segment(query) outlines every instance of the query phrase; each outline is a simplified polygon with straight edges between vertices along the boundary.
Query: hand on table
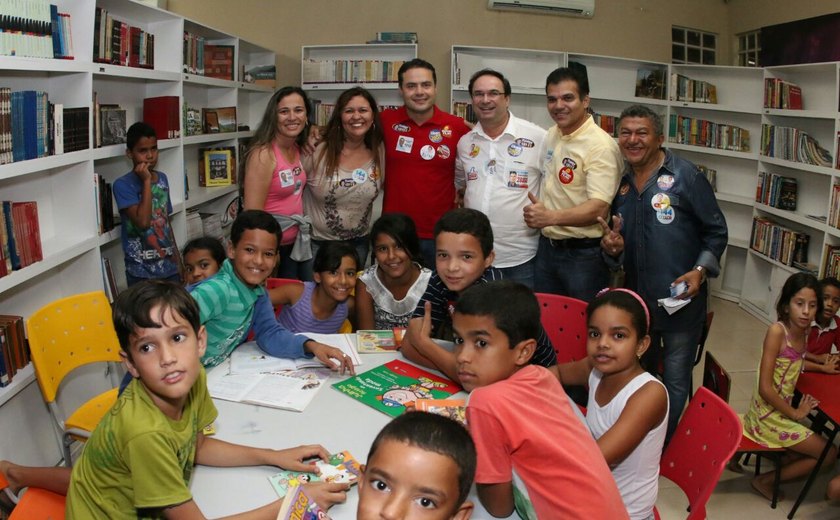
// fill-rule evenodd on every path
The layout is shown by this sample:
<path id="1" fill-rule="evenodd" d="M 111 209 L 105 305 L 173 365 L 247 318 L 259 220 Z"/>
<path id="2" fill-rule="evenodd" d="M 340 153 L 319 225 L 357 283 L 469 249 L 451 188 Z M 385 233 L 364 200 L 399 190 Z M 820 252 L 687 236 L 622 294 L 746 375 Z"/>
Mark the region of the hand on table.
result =
<path id="1" fill-rule="evenodd" d="M 351 358 L 345 354 L 338 348 L 311 340 L 306 343 L 306 348 L 323 364 L 334 371 L 338 371 L 343 375 L 346 371 L 355 376 L 355 371 Z"/>
<path id="2" fill-rule="evenodd" d="M 812 396 L 808 394 L 802 396 L 799 405 L 795 410 L 794 414 L 793 419 L 798 421 L 803 419 L 808 416 L 811 410 L 815 408 L 819 405 L 819 401 Z"/>
<path id="3" fill-rule="evenodd" d="M 312 444 L 314 445 L 303 445 L 293 448 L 289 448 L 275 451 L 273 455 L 271 463 L 276 466 L 288 470 L 315 473 L 320 473 L 313 459 L 320 459 L 325 462 L 329 462 L 330 454 L 322 445 Z"/>
<path id="4" fill-rule="evenodd" d="M 832 354 L 826 354 L 824 359 L 820 365 L 820 371 L 827 374 L 840 374 L 840 356 Z"/>
<path id="5" fill-rule="evenodd" d="M 623 221 L 620 215 L 614 215 L 612 218 L 612 229 L 604 218 L 599 216 L 597 220 L 603 231 L 603 236 L 601 242 L 601 247 L 609 256 L 616 257 L 622 253 L 624 249 L 624 241 L 623 237 L 620 233 L 623 225 Z"/>
<path id="6" fill-rule="evenodd" d="M 331 508 L 333 505 L 346 502 L 346 493 L 350 488 L 350 484 L 346 483 L 340 483 L 316 482 L 304 484 L 306 490 L 308 495 L 313 498 L 318 505 L 325 510 Z"/>

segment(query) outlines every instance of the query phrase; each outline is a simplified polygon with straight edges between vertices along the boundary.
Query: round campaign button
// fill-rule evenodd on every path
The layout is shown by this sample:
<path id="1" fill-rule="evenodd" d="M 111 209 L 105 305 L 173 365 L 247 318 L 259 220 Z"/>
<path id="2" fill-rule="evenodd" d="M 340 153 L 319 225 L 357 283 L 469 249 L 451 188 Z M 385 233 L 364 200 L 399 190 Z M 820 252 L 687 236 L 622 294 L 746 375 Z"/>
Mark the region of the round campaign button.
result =
<path id="1" fill-rule="evenodd" d="M 651 201 L 651 205 L 654 210 L 659 210 L 670 207 L 670 199 L 668 195 L 664 193 L 657 193 L 652 197 Z"/>
<path id="2" fill-rule="evenodd" d="M 674 183 L 674 176 L 667 174 L 662 174 L 657 179 L 657 185 L 661 190 L 666 191 L 670 190 Z"/>
<path id="3" fill-rule="evenodd" d="M 420 153 L 421 157 L 425 160 L 432 160 L 435 156 L 435 148 L 431 145 L 425 145 L 421 148 Z"/>
<path id="4" fill-rule="evenodd" d="M 353 171 L 352 176 L 353 180 L 358 184 L 362 184 L 367 180 L 368 176 L 368 172 L 362 168 L 358 168 Z"/>

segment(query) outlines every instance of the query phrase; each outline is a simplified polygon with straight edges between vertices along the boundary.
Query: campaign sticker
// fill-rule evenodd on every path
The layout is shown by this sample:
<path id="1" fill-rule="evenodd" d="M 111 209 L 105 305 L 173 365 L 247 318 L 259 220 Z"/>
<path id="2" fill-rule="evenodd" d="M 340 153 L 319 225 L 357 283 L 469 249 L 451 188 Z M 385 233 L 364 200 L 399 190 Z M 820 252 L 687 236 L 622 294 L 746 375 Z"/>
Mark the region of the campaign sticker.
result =
<path id="1" fill-rule="evenodd" d="M 577 168 L 577 165 L 575 161 L 570 158 L 567 157 L 562 160 L 562 163 L 564 166 L 573 170 Z"/>
<path id="2" fill-rule="evenodd" d="M 629 192 L 630 186 L 629 184 L 625 183 L 626 184 L 622 184 L 619 190 L 619 194 L 623 196 L 624 195 L 625 195 Z"/>
<path id="3" fill-rule="evenodd" d="M 667 174 L 662 174 L 657 179 L 657 185 L 661 190 L 666 191 L 670 190 L 673 186 L 674 182 L 674 176 Z"/>
<path id="4" fill-rule="evenodd" d="M 451 128 L 447 125 L 441 129 L 441 132 L 444 138 L 451 138 L 453 134 Z"/>
<path id="5" fill-rule="evenodd" d="M 475 144 L 471 144 L 471 147 L 469 152 L 469 156 L 470 158 L 474 158 L 478 156 L 480 152 L 480 148 L 479 146 Z"/>
<path id="6" fill-rule="evenodd" d="M 487 164 L 485 170 L 486 174 L 491 176 L 495 174 L 496 166 L 496 161 L 495 159 L 491 159 Z"/>
<path id="7" fill-rule="evenodd" d="M 511 188 L 521 188 L 528 189 L 528 170 L 511 170 L 508 174 L 508 179 L 507 186 Z"/>
<path id="8" fill-rule="evenodd" d="M 432 160 L 435 156 L 435 148 L 431 145 L 424 145 L 420 151 L 420 156 L 425 160 Z"/>
<path id="9" fill-rule="evenodd" d="M 350 188 L 354 186 L 356 184 L 353 179 L 349 178 L 344 178 L 346 179 L 341 179 L 339 183 L 340 186 L 346 188 Z"/>
<path id="10" fill-rule="evenodd" d="M 369 176 L 372 181 L 377 181 L 380 177 L 379 169 L 378 168 L 374 166 L 374 167 L 371 171 Z"/>
<path id="11" fill-rule="evenodd" d="M 295 183 L 294 194 L 296 194 L 300 193 L 302 185 L 302 181 L 298 179 Z"/>
<path id="12" fill-rule="evenodd" d="M 651 201 L 651 205 L 653 209 L 658 211 L 662 209 L 670 207 L 670 198 L 667 194 L 663 193 L 657 193 L 652 197 Z"/>
<path id="13" fill-rule="evenodd" d="M 353 171 L 352 175 L 352 179 L 354 180 L 356 184 L 361 184 L 367 181 L 368 177 L 368 172 L 362 168 L 358 168 Z"/>
<path id="14" fill-rule="evenodd" d="M 397 141 L 396 148 L 396 152 L 411 153 L 412 150 L 414 138 L 406 136 L 400 136 Z"/>
<path id="15" fill-rule="evenodd" d="M 281 188 L 285 188 L 290 187 L 294 185 L 294 174 L 292 169 L 286 169 L 279 172 L 278 175 L 280 183 Z"/>
<path id="16" fill-rule="evenodd" d="M 534 147 L 534 143 L 532 140 L 525 138 L 516 138 L 515 143 L 525 148 L 532 148 Z"/>
<path id="17" fill-rule="evenodd" d="M 574 172 L 570 167 L 566 166 L 566 167 L 561 168 L 558 174 L 559 179 L 562 184 L 568 184 L 572 182 L 574 178 Z"/>
<path id="18" fill-rule="evenodd" d="M 441 130 L 437 129 L 434 129 L 429 132 L 429 140 L 434 143 L 439 143 L 443 140 L 443 136 Z"/>
<path id="19" fill-rule="evenodd" d="M 675 217 L 675 213 L 673 208 L 669 206 L 661 209 L 657 210 L 656 215 L 658 222 L 662 224 L 670 224 L 674 221 Z"/>
<path id="20" fill-rule="evenodd" d="M 467 180 L 469 181 L 473 181 L 478 179 L 478 175 L 477 171 L 475 167 L 472 167 L 468 170 L 467 175 Z"/>
<path id="21" fill-rule="evenodd" d="M 395 123 L 392 127 L 394 131 L 399 132 L 410 132 L 410 127 L 407 125 L 399 123 Z"/>
<path id="22" fill-rule="evenodd" d="M 441 145 L 437 147 L 437 155 L 442 159 L 448 159 L 450 156 L 451 152 L 448 146 L 446 145 Z"/>
<path id="23" fill-rule="evenodd" d="M 514 143 L 513 143 L 508 146 L 507 151 L 510 156 L 514 157 L 518 157 L 522 152 L 522 146 L 518 144 Z"/>

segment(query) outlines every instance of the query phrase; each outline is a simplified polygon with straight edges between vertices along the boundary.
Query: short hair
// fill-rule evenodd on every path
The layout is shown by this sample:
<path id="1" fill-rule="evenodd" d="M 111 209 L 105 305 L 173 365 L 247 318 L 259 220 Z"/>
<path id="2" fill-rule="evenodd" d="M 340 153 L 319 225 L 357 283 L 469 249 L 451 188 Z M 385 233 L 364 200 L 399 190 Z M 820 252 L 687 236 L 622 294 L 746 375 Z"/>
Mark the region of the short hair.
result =
<path id="1" fill-rule="evenodd" d="M 205 250 L 209 251 L 214 260 L 221 266 L 226 258 L 226 253 L 223 245 L 217 238 L 209 236 L 202 236 L 189 241 L 184 247 L 182 253 L 182 257 L 185 257 L 189 252 L 200 250 Z"/>
<path id="2" fill-rule="evenodd" d="M 657 136 L 663 136 L 663 124 L 660 115 L 645 105 L 635 104 L 624 109 L 619 116 L 619 129 L 621 125 L 621 121 L 626 118 L 644 118 L 649 119 L 653 127 L 654 134 Z"/>
<path id="3" fill-rule="evenodd" d="M 127 131 L 126 138 L 126 146 L 128 150 L 132 150 L 142 138 L 157 138 L 155 130 L 152 126 L 142 121 L 138 121 L 131 125 Z"/>
<path id="4" fill-rule="evenodd" d="M 525 340 L 540 338 L 541 329 L 540 312 L 540 306 L 532 290 L 520 283 L 510 280 L 499 280 L 474 285 L 465 290 L 460 296 L 455 304 L 454 311 L 459 314 L 471 316 L 485 316 L 493 319 L 496 327 L 507 336 L 510 349 Z"/>
<path id="5" fill-rule="evenodd" d="M 473 91 L 473 85 L 477 79 L 483 76 L 492 76 L 498 79 L 502 82 L 504 94 L 508 98 L 512 92 L 510 83 L 506 77 L 501 73 L 492 69 L 486 68 L 478 71 L 471 76 L 468 86 L 468 92 L 472 97 Z"/>
<path id="6" fill-rule="evenodd" d="M 262 210 L 245 210 L 240 212 L 232 224 L 230 234 L 231 243 L 235 247 L 246 230 L 252 230 L 259 229 L 275 235 L 277 239 L 278 251 L 282 236 L 281 227 L 275 218 L 270 214 Z"/>
<path id="7" fill-rule="evenodd" d="M 398 86 L 402 88 L 404 72 L 416 68 L 423 68 L 431 71 L 434 85 L 437 81 L 436 72 L 434 66 L 429 62 L 419 58 L 414 58 L 414 59 L 404 62 L 398 70 Z"/>
<path id="8" fill-rule="evenodd" d="M 328 271 L 336 271 L 340 267 L 342 259 L 349 256 L 354 260 L 358 269 L 360 263 L 356 249 L 351 243 L 343 241 L 327 241 L 319 246 L 314 258 L 313 265 L 313 271 L 317 273 Z"/>
<path id="9" fill-rule="evenodd" d="M 789 309 L 790 301 L 796 293 L 805 288 L 811 288 L 817 297 L 817 315 L 822 314 L 823 308 L 823 301 L 820 283 L 814 275 L 802 272 L 798 272 L 790 276 L 785 282 L 782 288 L 776 307 L 777 319 L 782 322 L 786 322 L 789 317 Z"/>
<path id="10" fill-rule="evenodd" d="M 388 213 L 383 215 L 374 222 L 369 235 L 372 249 L 375 249 L 375 245 L 377 238 L 380 234 L 385 234 L 392 238 L 396 243 L 400 247 L 406 252 L 412 261 L 422 263 L 422 256 L 420 252 L 420 245 L 415 223 L 408 215 L 401 213 Z"/>
<path id="11" fill-rule="evenodd" d="M 568 67 L 561 67 L 554 70 L 547 76 L 546 83 L 546 93 L 549 85 L 554 85 L 567 80 L 573 81 L 577 84 L 579 97 L 582 99 L 589 95 L 590 91 L 587 72 L 585 66 L 574 62 L 570 62 Z"/>
<path id="12" fill-rule="evenodd" d="M 458 499 L 456 507 L 464 503 L 472 485 L 476 468 L 476 451 L 474 442 L 464 426 L 450 418 L 426 412 L 417 411 L 404 414 L 395 418 L 380 431 L 372 443 L 367 459 L 369 463 L 382 443 L 386 441 L 400 442 L 450 458 L 458 468 Z"/>
<path id="13" fill-rule="evenodd" d="M 492 228 L 486 215 L 480 211 L 469 208 L 457 208 L 448 211 L 437 221 L 434 227 L 434 238 L 436 239 L 440 233 L 447 232 L 461 234 L 469 234 L 475 237 L 479 242 L 484 256 L 488 257 L 493 250 L 494 238 Z"/>
<path id="14" fill-rule="evenodd" d="M 642 301 L 627 290 L 622 289 L 620 290 L 609 290 L 599 295 L 587 305 L 586 311 L 587 321 L 588 325 L 595 311 L 601 307 L 606 306 L 610 306 L 627 312 L 631 318 L 631 323 L 636 332 L 639 340 L 648 334 L 648 313 Z"/>
<path id="15" fill-rule="evenodd" d="M 825 277 L 819 281 L 820 286 L 821 290 L 829 286 L 833 287 L 840 290 L 840 280 L 834 277 Z"/>
<path id="16" fill-rule="evenodd" d="M 201 325 L 198 305 L 191 295 L 181 286 L 169 281 L 151 279 L 140 282 L 120 293 L 113 303 L 112 318 L 114 326 L 121 348 L 130 356 L 130 337 L 136 333 L 137 328 L 160 328 L 163 312 L 168 309 L 189 323 L 193 330 L 197 334 Z M 156 306 L 161 306 L 159 316 L 152 316 L 151 311 Z"/>

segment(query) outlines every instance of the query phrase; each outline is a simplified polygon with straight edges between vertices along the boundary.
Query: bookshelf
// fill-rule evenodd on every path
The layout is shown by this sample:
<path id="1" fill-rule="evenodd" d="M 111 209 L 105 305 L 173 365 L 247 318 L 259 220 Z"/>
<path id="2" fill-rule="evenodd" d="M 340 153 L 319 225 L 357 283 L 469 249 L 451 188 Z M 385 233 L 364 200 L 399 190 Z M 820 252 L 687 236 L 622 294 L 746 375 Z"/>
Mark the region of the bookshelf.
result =
<path id="1" fill-rule="evenodd" d="M 232 133 L 199 135 L 159 140 L 159 169 L 168 175 L 174 211 L 173 228 L 181 246 L 186 236 L 186 210 L 197 208 L 215 212 L 237 193 L 237 185 L 208 189 L 198 187 L 198 148 L 209 146 L 234 146 L 237 150 L 252 134 L 274 89 L 270 86 L 243 82 L 241 71 L 260 65 L 275 65 L 275 52 L 233 36 L 157 8 L 127 0 L 53 0 L 61 12 L 69 13 L 74 47 L 74 60 L 0 56 L 0 86 L 14 90 L 46 90 L 50 101 L 68 107 L 88 107 L 90 114 L 88 149 L 0 165 L 0 189 L 4 200 L 37 201 L 44 260 L 0 278 L 0 313 L 26 316 L 50 301 L 81 292 L 103 289 L 102 258 L 110 259 L 120 288 L 125 286 L 119 227 L 99 236 L 94 198 L 94 171 L 110 182 L 132 169 L 122 144 L 93 148 L 93 92 L 99 103 L 118 104 L 126 111 L 126 126 L 143 119 L 143 98 L 175 95 L 188 104 L 200 108 L 236 106 L 238 129 Z M 28 465 L 54 465 L 61 459 L 56 435 L 30 366 L 17 373 L 11 385 L 0 389 L 0 436 L 7 439 L 31 439 L 27 442 L 5 443 L 0 447 L 0 458 L 9 458 Z M 95 9 L 104 7 L 115 19 L 154 34 L 154 68 L 149 69 L 94 62 L 93 55 Z M 182 60 L 183 32 L 198 33 L 213 43 L 233 46 L 232 81 L 184 73 Z M 74 398 L 89 394 L 92 389 L 110 387 L 110 379 L 101 365 L 82 370 L 69 381 L 66 405 L 75 406 Z"/>

